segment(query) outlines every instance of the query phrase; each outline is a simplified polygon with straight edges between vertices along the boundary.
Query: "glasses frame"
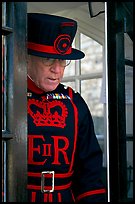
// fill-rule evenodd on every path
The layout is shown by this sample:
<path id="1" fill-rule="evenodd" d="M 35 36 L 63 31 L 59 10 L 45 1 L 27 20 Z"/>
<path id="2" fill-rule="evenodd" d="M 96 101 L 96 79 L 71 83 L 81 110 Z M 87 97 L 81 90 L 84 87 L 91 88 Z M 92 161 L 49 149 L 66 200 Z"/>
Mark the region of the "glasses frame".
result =
<path id="1" fill-rule="evenodd" d="M 71 62 L 71 60 L 55 59 L 53 58 L 42 58 L 42 61 L 45 66 L 52 66 L 56 61 L 57 60 L 59 62 L 60 66 L 64 67 L 68 66 Z M 65 64 L 64 65 L 64 63 L 65 63 Z"/>

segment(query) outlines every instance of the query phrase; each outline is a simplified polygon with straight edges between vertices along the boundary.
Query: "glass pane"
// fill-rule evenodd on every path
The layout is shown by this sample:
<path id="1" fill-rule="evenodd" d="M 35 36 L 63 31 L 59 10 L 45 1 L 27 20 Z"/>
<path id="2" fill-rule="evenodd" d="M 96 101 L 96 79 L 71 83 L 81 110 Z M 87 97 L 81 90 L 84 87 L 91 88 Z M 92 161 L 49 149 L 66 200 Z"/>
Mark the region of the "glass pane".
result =
<path id="1" fill-rule="evenodd" d="M 81 83 L 81 94 L 83 98 L 84 98 L 90 109 L 94 122 L 95 127 L 95 131 L 97 135 L 104 135 L 104 120 L 103 109 L 103 105 L 100 101 L 100 93 L 101 91 L 102 79 L 100 78 L 96 79 L 82 80 Z"/>
<path id="2" fill-rule="evenodd" d="M 75 60 L 72 60 L 70 64 L 66 67 L 65 66 L 64 77 L 73 76 L 75 75 Z"/>
<path id="3" fill-rule="evenodd" d="M 132 202 L 133 200 L 133 161 L 133 67 L 131 66 L 126 65 L 125 68 L 125 96 L 126 114 L 126 137 L 127 141 L 126 143 L 127 161 L 127 194 L 128 200 Z M 133 42 L 125 32 L 124 38 L 125 48 L 125 58 L 129 60 L 133 61 Z"/>
<path id="4" fill-rule="evenodd" d="M 6 44 L 5 46 L 6 42 L 6 37 L 2 36 L 2 130 L 6 130 Z"/>
<path id="5" fill-rule="evenodd" d="M 81 50 L 85 53 L 85 57 L 81 60 L 82 64 L 81 65 L 81 74 L 93 73 L 98 72 L 102 72 L 103 66 L 103 49 L 102 51 L 103 47 L 103 46 L 99 44 L 99 43 L 92 39 L 81 33 Z"/>
<path id="6" fill-rule="evenodd" d="M 126 105 L 126 130 L 127 144 L 126 148 L 127 154 L 127 181 L 128 199 L 131 200 L 133 199 L 133 68 L 131 67 L 126 67 L 125 80 L 125 87 L 126 93 L 125 91 Z"/>
<path id="7" fill-rule="evenodd" d="M 6 26 L 6 2 L 2 2 L 2 26 Z"/>

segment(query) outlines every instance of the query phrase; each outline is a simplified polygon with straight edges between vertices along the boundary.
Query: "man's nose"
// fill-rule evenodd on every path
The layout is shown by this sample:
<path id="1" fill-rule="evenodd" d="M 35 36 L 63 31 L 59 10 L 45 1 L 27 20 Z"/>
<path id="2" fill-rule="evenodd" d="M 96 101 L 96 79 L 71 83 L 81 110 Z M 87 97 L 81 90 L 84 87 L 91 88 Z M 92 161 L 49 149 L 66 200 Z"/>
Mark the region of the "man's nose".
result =
<path id="1" fill-rule="evenodd" d="M 62 68 L 58 59 L 56 59 L 51 67 L 51 71 L 56 72 L 54 73 L 58 73 L 61 72 L 61 68 Z"/>

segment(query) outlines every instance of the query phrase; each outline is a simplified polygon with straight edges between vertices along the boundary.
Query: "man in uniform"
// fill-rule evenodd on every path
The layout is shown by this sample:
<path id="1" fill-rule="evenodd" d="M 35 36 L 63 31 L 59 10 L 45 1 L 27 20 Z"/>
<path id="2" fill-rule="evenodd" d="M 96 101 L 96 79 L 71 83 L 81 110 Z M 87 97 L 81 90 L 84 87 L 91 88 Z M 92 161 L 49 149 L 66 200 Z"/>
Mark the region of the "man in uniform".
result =
<path id="1" fill-rule="evenodd" d="M 106 191 L 102 182 L 101 173 L 102 175 L 102 153 L 95 134 L 91 114 L 87 105 L 79 93 L 74 92 L 72 88 L 64 86 L 61 82 L 64 73 L 64 69 L 68 66 L 71 60 L 81 59 L 85 56 L 82 51 L 72 48 L 72 43 L 76 33 L 77 27 L 77 21 L 68 18 L 46 14 L 29 13 L 28 16 L 28 187 L 28 202 L 105 202 L 105 197 Z"/>

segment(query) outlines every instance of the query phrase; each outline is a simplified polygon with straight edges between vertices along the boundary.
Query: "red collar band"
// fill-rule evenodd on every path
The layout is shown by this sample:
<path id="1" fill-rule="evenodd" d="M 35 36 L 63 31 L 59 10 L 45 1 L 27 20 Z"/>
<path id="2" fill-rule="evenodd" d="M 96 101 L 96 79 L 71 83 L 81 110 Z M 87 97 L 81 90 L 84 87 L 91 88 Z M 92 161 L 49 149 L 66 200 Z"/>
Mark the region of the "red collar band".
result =
<path id="1" fill-rule="evenodd" d="M 42 94 L 44 91 L 38 87 L 36 85 L 30 78 L 28 75 L 27 77 L 28 89 L 33 92 L 34 92 L 38 94 Z"/>
<path id="2" fill-rule="evenodd" d="M 61 54 L 56 50 L 54 50 L 56 49 L 52 46 L 43 45 L 35 43 L 29 42 L 28 43 L 28 48 L 36 51 L 48 53 L 55 54 Z M 63 54 L 65 55 L 66 54 L 70 54 L 72 49 L 72 47 L 71 47 L 67 50 L 68 51 Z"/>

